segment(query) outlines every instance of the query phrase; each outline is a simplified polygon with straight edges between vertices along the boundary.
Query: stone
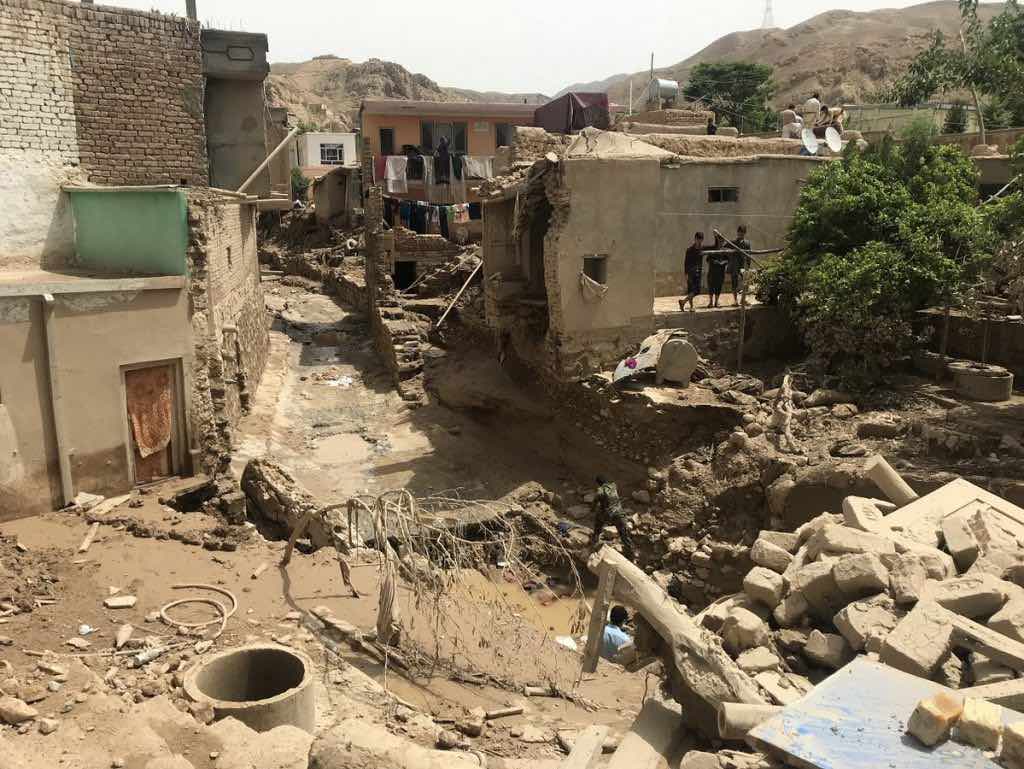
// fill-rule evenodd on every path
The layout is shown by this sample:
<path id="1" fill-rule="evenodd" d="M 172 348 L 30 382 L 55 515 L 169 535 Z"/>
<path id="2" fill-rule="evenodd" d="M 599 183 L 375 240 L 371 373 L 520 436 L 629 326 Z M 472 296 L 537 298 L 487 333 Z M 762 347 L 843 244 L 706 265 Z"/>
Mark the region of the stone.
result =
<path id="1" fill-rule="evenodd" d="M 962 699 L 950 693 L 942 692 L 920 701 L 908 721 L 907 732 L 927 747 L 933 747 L 949 739 L 952 728 L 963 712 L 964 704 Z"/>
<path id="2" fill-rule="evenodd" d="M 921 602 L 906 616 L 886 638 L 880 653 L 881 662 L 904 672 L 924 678 L 931 678 L 951 651 L 953 628 L 947 620 L 948 615 L 939 607 L 929 602 Z"/>
<path id="3" fill-rule="evenodd" d="M 473 738 L 480 737 L 483 733 L 485 726 L 486 716 L 485 711 L 481 708 L 475 708 L 470 714 L 468 718 L 460 720 L 456 723 L 456 727 L 462 734 Z"/>
<path id="4" fill-rule="evenodd" d="M 796 485 L 794 480 L 787 476 L 782 476 L 773 482 L 766 491 L 766 496 L 769 509 L 773 514 L 781 516 L 785 511 L 788 498 L 790 494 Z"/>
<path id="5" fill-rule="evenodd" d="M 852 659 L 854 653 L 843 637 L 839 635 L 823 633 L 817 630 L 813 630 L 808 637 L 807 643 L 804 648 L 803 653 L 811 662 L 833 669 L 839 669 Z"/>
<path id="6" fill-rule="evenodd" d="M 917 603 L 928 579 L 927 571 L 921 557 L 913 553 L 906 553 L 893 560 L 890 570 L 890 592 L 897 604 L 902 606 L 911 605 Z"/>
<path id="7" fill-rule="evenodd" d="M 799 624 L 806 615 L 810 607 L 802 592 L 793 592 L 786 596 L 775 608 L 773 616 L 778 624 L 783 628 L 792 627 Z"/>
<path id="8" fill-rule="evenodd" d="M 754 564 L 768 569 L 779 574 L 783 574 L 793 562 L 793 555 L 786 550 L 764 539 L 759 538 L 751 548 L 750 559 Z"/>
<path id="9" fill-rule="evenodd" d="M 766 671 L 757 674 L 754 679 L 769 695 L 778 704 L 785 707 L 797 701 L 810 692 L 813 686 L 810 681 L 802 676 L 791 673 L 782 673 L 774 671 Z"/>
<path id="10" fill-rule="evenodd" d="M 835 615 L 833 624 L 854 651 L 861 651 L 865 649 L 870 638 L 875 637 L 883 639 L 896 628 L 899 618 L 894 602 L 885 594 L 851 603 Z"/>
<path id="11" fill-rule="evenodd" d="M 989 628 L 1006 636 L 1016 641 L 1024 643 L 1024 598 L 1015 597 L 1010 600 L 988 620 L 987 624 Z"/>
<path id="12" fill-rule="evenodd" d="M 791 653 L 801 653 L 806 644 L 807 640 L 810 631 L 801 629 L 784 629 L 776 632 L 775 637 L 778 648 Z"/>
<path id="13" fill-rule="evenodd" d="M 11 725 L 15 725 L 35 719 L 39 712 L 21 700 L 10 696 L 0 697 L 0 722 Z"/>
<path id="14" fill-rule="evenodd" d="M 859 413 L 858 408 L 853 403 L 841 403 L 833 406 L 831 410 L 831 415 L 836 418 L 843 419 L 851 418 Z"/>
<path id="15" fill-rule="evenodd" d="M 887 591 L 889 584 L 889 573 L 877 556 L 870 553 L 859 553 L 843 556 L 833 565 L 832 574 L 838 588 L 845 594 L 852 597 L 860 597 L 872 595 Z"/>
<path id="16" fill-rule="evenodd" d="M 857 437 L 864 439 L 885 439 L 898 437 L 906 427 L 897 415 L 879 415 L 866 418 L 857 424 Z"/>
<path id="17" fill-rule="evenodd" d="M 736 662 L 740 669 L 750 675 L 756 675 L 757 673 L 779 669 L 781 664 L 779 658 L 769 649 L 765 647 L 758 647 L 753 649 L 749 649 L 743 652 L 737 657 Z"/>
<path id="18" fill-rule="evenodd" d="M 955 653 L 950 653 L 941 664 L 934 675 L 932 680 L 950 689 L 956 690 L 968 687 L 970 685 L 965 665 Z"/>
<path id="19" fill-rule="evenodd" d="M 79 650 L 84 650 L 91 647 L 91 643 L 85 639 L 78 637 L 73 637 L 64 642 L 68 645 Z"/>
<path id="20" fill-rule="evenodd" d="M 956 725 L 955 739 L 960 742 L 972 745 L 983 750 L 992 751 L 997 749 L 1003 731 L 1002 710 L 1000 706 L 984 700 L 969 697 L 964 700 L 962 713 Z"/>
<path id="21" fill-rule="evenodd" d="M 843 502 L 843 512 L 844 522 L 848 527 L 871 532 L 884 524 L 884 517 L 882 512 L 871 499 L 853 496 L 847 496 Z"/>
<path id="22" fill-rule="evenodd" d="M 954 560 L 959 571 L 966 572 L 977 559 L 980 553 L 980 547 L 966 517 L 962 515 L 951 515 L 942 520 L 940 525 L 946 548 Z"/>
<path id="23" fill-rule="evenodd" d="M 938 582 L 927 582 L 922 593 L 922 598 L 927 598 L 956 613 L 972 619 L 992 615 L 1004 604 L 1006 597 L 1001 581 L 991 575 L 970 575 Z"/>
<path id="24" fill-rule="evenodd" d="M 1024 721 L 1019 721 L 1004 727 L 1000 755 L 1001 762 L 1008 769 L 1024 769 Z"/>
<path id="25" fill-rule="evenodd" d="M 757 538 L 782 549 L 791 554 L 796 552 L 799 546 L 799 536 L 794 532 L 785 532 L 769 530 L 762 530 Z"/>
<path id="26" fill-rule="evenodd" d="M 54 732 L 59 728 L 60 723 L 57 719 L 43 718 L 38 720 L 38 729 L 41 734 L 46 735 L 52 734 Z"/>
<path id="27" fill-rule="evenodd" d="M 988 685 L 1010 680 L 1015 680 L 1016 676 L 1014 671 L 1010 668 L 995 662 L 979 652 L 973 652 L 970 656 L 970 662 L 969 667 L 972 684 L 976 686 Z"/>
<path id="28" fill-rule="evenodd" d="M 746 609 L 736 607 L 730 611 L 721 628 L 721 635 L 726 648 L 736 654 L 748 649 L 766 645 L 770 639 L 769 631 L 765 623 L 754 613 Z"/>
<path id="29" fill-rule="evenodd" d="M 838 610 L 846 604 L 847 600 L 838 587 L 832 573 L 832 562 L 820 561 L 808 564 L 792 572 L 788 577 L 790 593 L 799 592 L 803 595 L 814 614 L 824 620 L 830 620 Z"/>
<path id="30" fill-rule="evenodd" d="M 809 545 L 814 556 L 821 552 L 837 554 L 859 553 L 892 554 L 896 552 L 895 543 L 888 538 L 839 524 L 831 524 L 825 526 L 810 540 Z"/>
<path id="31" fill-rule="evenodd" d="M 52 661 L 46 660 L 41 660 L 36 666 L 38 670 L 49 675 L 56 676 L 67 676 L 69 672 L 67 668 Z"/>
<path id="32" fill-rule="evenodd" d="M 0 646 L 9 646 L 13 645 L 14 641 L 9 637 L 0 635 Z"/>
<path id="33" fill-rule="evenodd" d="M 851 404 L 853 400 L 852 396 L 847 392 L 839 390 L 823 388 L 819 388 L 812 391 L 807 397 L 801 405 L 805 408 L 812 408 L 822 406 L 832 406 L 840 404 Z"/>
<path id="34" fill-rule="evenodd" d="M 213 723 L 215 716 L 215 711 L 210 703 L 192 702 L 188 704 L 188 709 L 192 716 L 199 722 L 207 725 Z"/>
<path id="35" fill-rule="evenodd" d="M 755 566 L 746 576 L 743 581 L 743 588 L 746 595 L 772 609 L 779 605 L 784 591 L 784 583 L 781 575 L 767 568 L 760 566 Z"/>
<path id="36" fill-rule="evenodd" d="M 831 524 L 836 524 L 841 522 L 842 518 L 830 513 L 823 513 L 813 519 L 801 525 L 796 531 L 798 539 L 798 545 L 803 545 L 827 526 Z"/>
<path id="37" fill-rule="evenodd" d="M 122 609 L 131 608 L 135 606 L 137 602 L 137 597 L 130 595 L 117 595 L 115 596 L 109 597 L 104 600 L 104 606 L 109 609 Z"/>
<path id="38" fill-rule="evenodd" d="M 642 504 L 649 505 L 652 500 L 650 492 L 645 489 L 640 489 L 633 492 L 631 496 L 634 501 Z"/>

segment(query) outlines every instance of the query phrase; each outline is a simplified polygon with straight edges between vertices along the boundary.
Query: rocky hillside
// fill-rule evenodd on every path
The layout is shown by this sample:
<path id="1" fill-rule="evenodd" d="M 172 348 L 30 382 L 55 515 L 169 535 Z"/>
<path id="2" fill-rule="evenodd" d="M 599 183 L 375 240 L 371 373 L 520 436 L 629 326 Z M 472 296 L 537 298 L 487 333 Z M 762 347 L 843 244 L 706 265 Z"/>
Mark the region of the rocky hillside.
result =
<path id="1" fill-rule="evenodd" d="M 743 60 L 773 65 L 778 86 L 777 105 L 802 101 L 818 90 L 826 102 L 856 103 L 878 87 L 894 79 L 918 52 L 928 45 L 933 30 L 939 29 L 955 40 L 960 19 L 958 4 L 953 0 L 943 0 L 899 9 L 859 13 L 839 10 L 826 12 L 788 29 L 753 30 L 726 35 L 689 58 L 669 67 L 656 70 L 656 75 L 686 83 L 691 68 L 704 61 Z M 575 84 L 562 91 L 598 88 L 607 91 L 613 102 L 626 104 L 631 78 L 636 99 L 648 82 L 649 73 L 645 71 L 631 75 L 614 76 L 606 81 Z M 997 3 L 982 7 L 983 19 L 995 15 Z"/>
<path id="2" fill-rule="evenodd" d="M 267 84 L 267 90 L 271 103 L 286 106 L 299 120 L 323 129 L 348 130 L 353 126 L 360 102 L 365 98 L 387 98 L 459 102 L 490 101 L 544 103 L 548 98 L 540 94 L 509 94 L 442 87 L 425 75 L 411 73 L 399 64 L 373 59 L 360 63 L 328 54 L 300 63 L 274 63 Z"/>

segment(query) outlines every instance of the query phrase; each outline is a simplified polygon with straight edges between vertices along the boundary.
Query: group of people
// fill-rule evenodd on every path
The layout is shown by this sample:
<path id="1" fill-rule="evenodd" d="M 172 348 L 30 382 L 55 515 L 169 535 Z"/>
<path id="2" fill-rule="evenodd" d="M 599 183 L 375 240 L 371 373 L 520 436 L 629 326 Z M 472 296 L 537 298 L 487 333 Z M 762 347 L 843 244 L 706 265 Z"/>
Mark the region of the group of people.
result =
<path id="1" fill-rule="evenodd" d="M 739 297 L 744 271 L 749 269 L 751 244 L 747 238 L 747 227 L 740 224 L 734 241 L 727 242 L 716 233 L 713 246 L 705 251 L 704 244 L 704 233 L 699 231 L 695 233 L 693 243 L 687 248 L 684 258 L 684 273 L 686 280 L 686 293 L 679 303 L 680 310 L 685 310 L 688 303 L 691 311 L 695 311 L 695 298 L 702 293 L 704 266 L 706 258 L 708 275 L 707 286 L 709 296 L 708 307 L 720 307 L 720 294 L 723 290 L 726 274 L 730 276 L 733 299 L 735 304 L 739 304 Z"/>
<path id="2" fill-rule="evenodd" d="M 802 109 L 799 113 L 795 105 L 791 104 L 781 113 L 782 133 L 782 138 L 790 138 L 799 139 L 806 127 L 810 126 L 817 138 L 824 138 L 828 128 L 834 128 L 842 135 L 845 116 L 845 110 L 841 107 L 831 107 L 821 102 L 819 93 L 815 93 L 804 104 Z"/>

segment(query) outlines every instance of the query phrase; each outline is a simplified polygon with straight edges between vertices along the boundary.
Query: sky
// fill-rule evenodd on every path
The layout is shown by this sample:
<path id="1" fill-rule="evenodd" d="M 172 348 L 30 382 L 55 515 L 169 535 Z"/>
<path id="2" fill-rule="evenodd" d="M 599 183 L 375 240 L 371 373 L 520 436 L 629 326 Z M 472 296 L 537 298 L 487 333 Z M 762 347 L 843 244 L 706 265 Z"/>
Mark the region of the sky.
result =
<path id="1" fill-rule="evenodd" d="M 761 27 L 766 0 L 592 0 L 582 3 L 559 0 L 443 0 L 434 3 L 421 0 L 289 0 L 197 0 L 199 20 L 212 27 L 267 33 L 272 62 L 303 61 L 325 53 L 357 61 L 376 58 L 397 62 L 415 73 L 423 73 L 443 86 L 495 91 L 552 94 L 571 83 L 602 79 L 613 74 L 645 70 L 654 52 L 656 66 L 667 66 L 681 61 L 727 33 Z M 860 11 L 916 5 L 921 0 L 773 0 L 776 26 L 789 27 L 827 10 L 842 9 Z M 184 14 L 185 0 L 99 0 L 105 4 Z"/>

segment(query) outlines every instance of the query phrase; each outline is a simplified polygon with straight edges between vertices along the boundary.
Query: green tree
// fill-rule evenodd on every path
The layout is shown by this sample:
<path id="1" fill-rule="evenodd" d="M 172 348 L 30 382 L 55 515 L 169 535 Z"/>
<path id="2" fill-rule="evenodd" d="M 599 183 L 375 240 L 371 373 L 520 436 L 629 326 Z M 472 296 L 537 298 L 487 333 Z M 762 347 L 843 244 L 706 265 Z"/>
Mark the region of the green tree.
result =
<path id="1" fill-rule="evenodd" d="M 291 173 L 291 191 L 293 200 L 304 200 L 310 183 L 309 179 L 305 176 L 299 168 L 292 168 Z"/>
<path id="2" fill-rule="evenodd" d="M 682 93 L 691 100 L 703 100 L 711 106 L 723 122 L 738 127 L 743 133 L 776 129 L 777 116 L 768 105 L 776 90 L 772 66 L 745 62 L 705 62 L 699 64 L 691 71 L 689 80 Z"/>
<path id="3" fill-rule="evenodd" d="M 957 101 L 952 104 L 945 117 L 942 132 L 947 134 L 958 133 L 964 133 L 967 127 L 968 113 L 967 107 L 963 102 Z"/>
<path id="4" fill-rule="evenodd" d="M 957 301 L 992 254 L 996 240 L 990 215 L 979 205 L 976 168 L 958 147 L 930 144 L 935 126 L 926 120 L 905 130 L 902 143 L 885 141 L 863 152 L 847 151 L 842 160 L 826 164 L 811 174 L 804 188 L 789 231 L 786 253 L 763 269 L 758 278 L 758 297 L 764 301 L 779 303 L 796 319 L 811 353 L 823 370 L 840 376 L 851 386 L 865 386 L 878 379 L 892 363 L 908 352 L 913 341 L 910 329 L 914 311 L 933 304 Z"/>

